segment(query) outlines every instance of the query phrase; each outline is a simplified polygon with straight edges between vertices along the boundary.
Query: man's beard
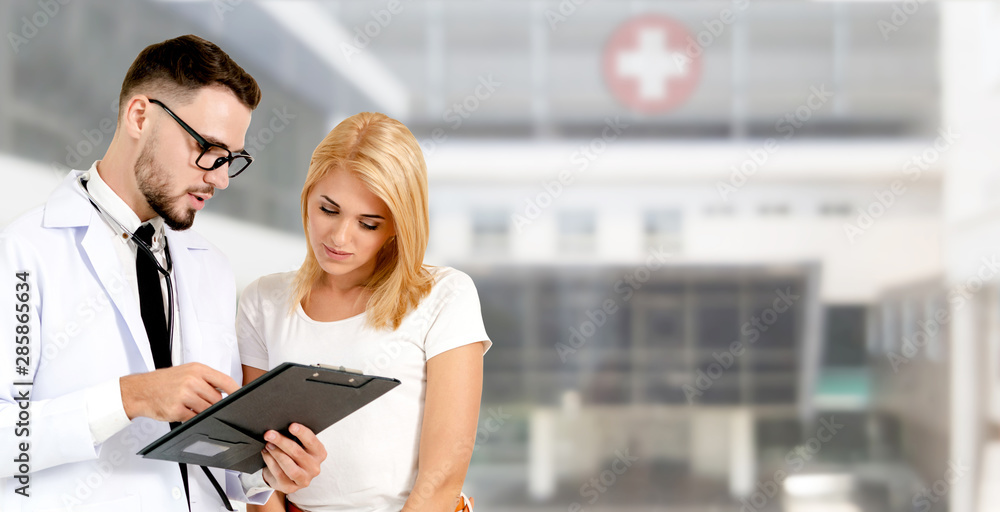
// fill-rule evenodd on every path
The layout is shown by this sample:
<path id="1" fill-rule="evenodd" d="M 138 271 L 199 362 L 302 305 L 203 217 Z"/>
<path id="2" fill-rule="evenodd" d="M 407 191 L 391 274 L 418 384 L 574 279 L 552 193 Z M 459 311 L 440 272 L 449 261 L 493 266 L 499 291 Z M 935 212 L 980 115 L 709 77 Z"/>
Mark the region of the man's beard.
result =
<path id="1" fill-rule="evenodd" d="M 168 194 L 170 184 L 167 171 L 155 163 L 151 148 L 155 143 L 156 139 L 155 134 L 142 149 L 135 165 L 137 186 L 154 212 L 159 215 L 170 228 L 177 231 L 182 231 L 191 227 L 194 221 L 196 210 L 182 206 L 172 207 L 172 202 L 177 202 L 177 198 L 171 198 Z"/>

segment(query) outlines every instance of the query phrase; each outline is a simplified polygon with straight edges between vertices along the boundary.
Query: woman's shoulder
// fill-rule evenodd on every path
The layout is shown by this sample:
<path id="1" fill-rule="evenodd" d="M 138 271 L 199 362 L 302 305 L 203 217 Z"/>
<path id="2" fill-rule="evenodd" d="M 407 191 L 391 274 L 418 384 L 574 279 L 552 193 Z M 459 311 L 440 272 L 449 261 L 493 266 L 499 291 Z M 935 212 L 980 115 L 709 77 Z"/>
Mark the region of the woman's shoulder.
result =
<path id="1" fill-rule="evenodd" d="M 429 266 L 428 269 L 434 280 L 430 295 L 440 297 L 452 295 L 464 291 L 475 290 L 475 285 L 473 280 L 469 275 L 462 271 L 452 267 L 442 266 Z"/>
<path id="2" fill-rule="evenodd" d="M 454 283 L 472 283 L 472 280 L 470 276 L 464 272 L 455 268 L 446 266 L 427 266 L 428 270 L 434 279 L 434 286 L 435 288 L 443 284 Z"/>
<path id="3" fill-rule="evenodd" d="M 286 272 L 276 273 L 263 276 L 253 281 L 245 288 L 244 293 L 254 297 L 270 299 L 285 297 L 291 291 L 294 286 L 296 271 L 290 271 Z"/>

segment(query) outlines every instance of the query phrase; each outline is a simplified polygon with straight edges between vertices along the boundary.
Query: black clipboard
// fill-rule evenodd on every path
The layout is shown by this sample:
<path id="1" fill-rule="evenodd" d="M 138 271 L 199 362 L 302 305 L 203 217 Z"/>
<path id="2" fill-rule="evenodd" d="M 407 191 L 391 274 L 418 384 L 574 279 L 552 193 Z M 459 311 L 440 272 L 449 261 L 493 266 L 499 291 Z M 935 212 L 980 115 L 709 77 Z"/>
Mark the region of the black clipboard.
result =
<path id="1" fill-rule="evenodd" d="M 376 399 L 401 383 L 396 379 L 365 375 L 357 371 L 320 365 L 310 366 L 293 363 L 283 363 L 195 416 L 140 450 L 138 454 L 148 458 L 235 470 L 251 474 L 265 466 L 261 453 L 265 445 L 263 434 L 269 430 L 275 430 L 297 441 L 286 429 L 293 422 L 299 423 L 318 433 Z"/>

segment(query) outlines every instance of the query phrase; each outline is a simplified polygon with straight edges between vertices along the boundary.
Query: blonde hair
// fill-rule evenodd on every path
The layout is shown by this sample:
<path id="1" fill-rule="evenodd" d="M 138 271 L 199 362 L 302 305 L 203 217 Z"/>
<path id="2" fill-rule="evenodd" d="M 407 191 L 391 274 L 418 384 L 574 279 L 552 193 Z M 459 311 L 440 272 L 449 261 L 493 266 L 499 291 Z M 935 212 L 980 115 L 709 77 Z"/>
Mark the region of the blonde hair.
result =
<path id="1" fill-rule="evenodd" d="M 423 260 L 429 237 L 427 171 L 422 152 L 414 136 L 402 123 L 381 113 L 363 112 L 347 118 L 330 131 L 313 152 L 301 198 L 303 227 L 307 242 L 306 258 L 296 275 L 293 307 L 310 297 L 313 288 L 322 278 L 324 274 L 309 243 L 308 199 L 316 184 L 336 170 L 345 170 L 363 182 L 369 190 L 386 204 L 394 223 L 395 235 L 377 252 L 375 270 L 364 286 L 372 292 L 365 308 L 368 326 L 378 329 L 397 329 L 408 312 L 414 309 L 431 290 L 433 278 Z"/>

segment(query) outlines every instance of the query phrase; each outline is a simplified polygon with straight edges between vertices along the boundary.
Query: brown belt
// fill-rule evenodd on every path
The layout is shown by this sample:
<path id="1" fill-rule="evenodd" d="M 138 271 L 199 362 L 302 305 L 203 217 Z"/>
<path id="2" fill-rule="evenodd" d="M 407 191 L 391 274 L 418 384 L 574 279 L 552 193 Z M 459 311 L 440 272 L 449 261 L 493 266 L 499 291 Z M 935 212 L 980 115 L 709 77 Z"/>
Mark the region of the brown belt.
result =
<path id="1" fill-rule="evenodd" d="M 474 505 L 474 499 L 468 498 L 463 494 L 459 500 L 455 512 L 472 512 L 472 508 Z"/>
<path id="2" fill-rule="evenodd" d="M 470 511 L 473 505 L 474 501 L 470 498 L 467 505 L 464 500 L 460 500 L 456 508 L 456 512 Z M 286 508 L 287 512 L 305 512 L 299 508 L 286 498 Z"/>

